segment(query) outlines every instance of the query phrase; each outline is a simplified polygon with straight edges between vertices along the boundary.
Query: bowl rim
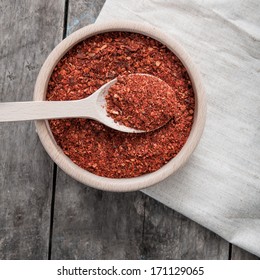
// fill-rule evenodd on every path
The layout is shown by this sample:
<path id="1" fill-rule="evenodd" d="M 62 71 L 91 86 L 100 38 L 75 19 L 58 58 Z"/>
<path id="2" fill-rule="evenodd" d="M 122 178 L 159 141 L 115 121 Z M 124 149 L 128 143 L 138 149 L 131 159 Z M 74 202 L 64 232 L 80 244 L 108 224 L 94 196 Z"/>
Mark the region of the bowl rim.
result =
<path id="1" fill-rule="evenodd" d="M 206 115 L 206 100 L 205 91 L 202 82 L 201 75 L 189 56 L 181 45 L 171 36 L 167 35 L 159 29 L 147 23 L 142 23 L 131 21 L 121 21 L 112 21 L 101 23 L 95 23 L 82 28 L 74 32 L 58 44 L 48 56 L 41 68 L 36 81 L 34 92 L 34 101 L 40 101 L 45 100 L 48 83 L 53 70 L 58 62 L 64 55 L 67 51 L 80 42 L 89 37 L 102 33 L 116 31 L 124 31 L 142 34 L 150 37 L 162 43 L 178 57 L 186 68 L 191 80 L 194 91 L 195 99 L 195 107 L 193 125 L 187 141 L 177 155 L 157 171 L 136 177 L 132 178 L 109 178 L 96 175 L 88 171 L 83 169 L 71 161 L 57 144 L 51 132 L 48 121 L 35 121 L 36 129 L 41 142 L 47 152 L 54 162 L 66 173 L 78 181 L 88 186 L 101 190 L 119 192 L 126 192 L 139 190 L 153 185 L 165 179 L 176 171 L 187 161 L 199 142 L 205 125 Z"/>

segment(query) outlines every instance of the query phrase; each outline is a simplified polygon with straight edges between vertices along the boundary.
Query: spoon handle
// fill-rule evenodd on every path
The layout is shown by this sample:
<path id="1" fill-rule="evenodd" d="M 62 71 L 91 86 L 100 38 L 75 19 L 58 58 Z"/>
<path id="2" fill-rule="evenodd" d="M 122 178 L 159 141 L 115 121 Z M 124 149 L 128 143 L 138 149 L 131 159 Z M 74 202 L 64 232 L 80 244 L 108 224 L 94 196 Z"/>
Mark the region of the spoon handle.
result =
<path id="1" fill-rule="evenodd" d="M 19 102 L 14 102 L 0 103 L 0 122 L 22 121 L 31 120 L 36 120 L 68 118 L 84 117 L 85 118 L 94 118 L 95 114 L 94 110 L 94 106 L 88 102 L 84 102 L 81 100 L 76 100 L 74 101 L 41 101 Z"/>

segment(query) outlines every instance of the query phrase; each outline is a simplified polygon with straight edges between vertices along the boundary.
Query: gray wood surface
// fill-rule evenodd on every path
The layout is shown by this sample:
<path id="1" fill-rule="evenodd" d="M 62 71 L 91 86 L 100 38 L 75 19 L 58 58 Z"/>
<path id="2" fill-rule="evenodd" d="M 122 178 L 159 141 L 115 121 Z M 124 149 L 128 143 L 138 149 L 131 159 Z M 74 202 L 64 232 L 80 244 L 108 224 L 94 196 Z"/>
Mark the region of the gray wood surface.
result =
<path id="1" fill-rule="evenodd" d="M 0 255 L 0 259 L 46 259 L 48 255 L 50 216 L 50 207 L 52 188 L 52 176 L 53 164 L 44 150 L 35 132 L 34 122 L 22 122 L 20 123 L 12 123 L 0 124 Z M 63 11 L 64 7 L 63 0 L 43 1 L 39 0 L 31 1 L 13 1 L 0 1 L 0 82 L 1 87 L 0 96 L 0 102 L 32 100 L 34 85 L 38 72 L 47 55 L 61 39 L 63 20 Z"/>
<path id="2" fill-rule="evenodd" d="M 256 257 L 230 244 L 212 232 L 140 192 L 126 193 L 111 193 L 99 191 L 82 185 L 71 178 L 58 168 L 57 169 L 44 151 L 37 137 L 33 122 L 0 124 L 0 259 L 92 259 L 256 259 Z M 6 1 L 0 1 L 0 33 L 1 37 L 0 48 L 0 83 L 1 87 L 0 101 L 10 101 L 31 100 L 35 81 L 40 67 L 47 55 L 62 38 L 63 34 L 69 34 L 83 26 L 94 22 L 105 0 L 96 0 L 22 1 Z"/>
<path id="3" fill-rule="evenodd" d="M 215 234 L 173 210 L 152 199 L 147 197 L 145 204 L 145 213 L 144 228 L 143 247 L 145 251 L 145 258 L 150 259 L 228 259 L 229 245 L 227 242 Z"/>
<path id="4" fill-rule="evenodd" d="M 234 260 L 258 260 L 260 259 L 256 256 L 236 246 L 232 245 L 232 250 L 231 259 Z"/>
<path id="5" fill-rule="evenodd" d="M 140 257 L 142 240 L 144 196 L 140 193 L 135 193 L 121 194 L 98 191 L 81 185 L 66 175 L 60 170 L 57 177 L 57 184 L 54 213 L 54 223 L 52 243 L 52 259 L 135 259 Z"/>

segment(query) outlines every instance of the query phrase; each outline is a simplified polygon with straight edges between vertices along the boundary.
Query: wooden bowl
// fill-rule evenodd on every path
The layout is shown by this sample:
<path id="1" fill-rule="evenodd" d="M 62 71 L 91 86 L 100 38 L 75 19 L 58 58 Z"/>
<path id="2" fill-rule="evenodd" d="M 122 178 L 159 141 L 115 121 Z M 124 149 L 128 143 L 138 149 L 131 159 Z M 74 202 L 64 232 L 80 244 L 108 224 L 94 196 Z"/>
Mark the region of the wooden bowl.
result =
<path id="1" fill-rule="evenodd" d="M 57 145 L 50 129 L 48 121 L 36 121 L 36 126 L 38 134 L 43 145 L 49 155 L 59 167 L 72 177 L 84 184 L 102 190 L 120 192 L 134 191 L 151 186 L 161 181 L 172 174 L 186 162 L 194 150 L 198 143 L 202 134 L 204 128 L 206 115 L 206 104 L 205 95 L 200 75 L 189 56 L 175 39 L 166 35 L 159 30 L 150 25 L 133 22 L 118 21 L 104 24 L 95 24 L 87 26 L 75 32 L 62 41 L 50 54 L 43 65 L 40 71 L 36 82 L 34 94 L 34 100 L 40 101 L 45 99 L 49 80 L 53 70 L 58 62 L 68 50 L 81 41 L 96 34 L 113 31 L 125 31 L 143 34 L 157 40 L 165 45 L 180 59 L 187 70 L 191 80 L 195 96 L 195 108 L 193 125 L 189 136 L 186 143 L 175 158 L 174 158 L 155 172 L 132 178 L 115 179 L 98 176 L 83 169 L 72 162 L 63 152 L 61 148 Z"/>

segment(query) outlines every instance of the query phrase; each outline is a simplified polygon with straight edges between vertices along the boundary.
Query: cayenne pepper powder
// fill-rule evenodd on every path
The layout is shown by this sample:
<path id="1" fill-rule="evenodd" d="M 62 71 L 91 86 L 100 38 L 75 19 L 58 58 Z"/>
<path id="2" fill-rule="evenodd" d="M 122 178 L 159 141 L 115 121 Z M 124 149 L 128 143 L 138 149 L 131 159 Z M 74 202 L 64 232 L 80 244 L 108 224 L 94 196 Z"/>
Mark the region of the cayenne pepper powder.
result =
<path id="1" fill-rule="evenodd" d="M 149 37 L 140 34 L 125 32 L 108 32 L 91 37 L 73 47 L 57 64 L 50 78 L 47 91 L 47 100 L 74 100 L 84 98 L 90 95 L 105 83 L 118 76 L 139 73 L 149 74 L 158 77 L 168 84 L 174 92 L 177 100 L 178 112 L 166 125 L 152 132 L 134 134 L 130 134 L 117 131 L 95 121 L 86 119 L 62 119 L 50 121 L 50 128 L 57 143 L 69 158 L 80 167 L 100 176 L 114 178 L 126 178 L 139 176 L 143 174 L 150 173 L 157 170 L 177 155 L 185 143 L 192 127 L 195 103 L 194 94 L 189 76 L 181 61 L 168 49 L 161 43 Z"/>
<path id="2" fill-rule="evenodd" d="M 117 122 L 126 126 L 141 130 L 148 131 L 154 130 L 165 124 L 176 115 L 178 109 L 176 97 L 175 93 L 171 87 L 160 79 L 154 76 L 139 74 L 134 74 L 126 76 L 128 75 L 119 76 L 116 83 L 110 87 L 106 96 L 107 114 Z"/>

